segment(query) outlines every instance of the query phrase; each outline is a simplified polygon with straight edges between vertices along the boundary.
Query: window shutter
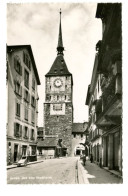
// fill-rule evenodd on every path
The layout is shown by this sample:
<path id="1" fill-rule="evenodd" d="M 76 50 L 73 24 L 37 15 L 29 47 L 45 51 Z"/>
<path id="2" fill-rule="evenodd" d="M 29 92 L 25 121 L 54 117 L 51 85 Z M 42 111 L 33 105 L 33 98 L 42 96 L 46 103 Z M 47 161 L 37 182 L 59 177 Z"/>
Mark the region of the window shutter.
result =
<path id="1" fill-rule="evenodd" d="M 36 99 L 34 97 L 34 105 L 36 108 Z"/>
<path id="2" fill-rule="evenodd" d="M 16 92 L 16 80 L 14 80 L 14 89 L 15 87 L 14 91 Z"/>
<path id="3" fill-rule="evenodd" d="M 16 58 L 14 58 L 14 68 L 16 71 L 17 62 Z"/>
<path id="4" fill-rule="evenodd" d="M 20 86 L 20 94 L 22 98 L 22 86 Z"/>
<path id="5" fill-rule="evenodd" d="M 20 125 L 20 137 L 22 137 L 22 125 Z"/>
<path id="6" fill-rule="evenodd" d="M 20 74 L 22 77 L 22 66 L 20 64 Z"/>
<path id="7" fill-rule="evenodd" d="M 25 64 L 25 54 L 23 50 L 23 61 Z"/>
<path id="8" fill-rule="evenodd" d="M 29 127 L 27 130 L 27 136 L 29 139 Z"/>
<path id="9" fill-rule="evenodd" d="M 20 114 L 20 104 L 18 104 L 19 108 L 19 116 Z"/>
<path id="10" fill-rule="evenodd" d="M 28 102 L 30 102 L 30 94 L 28 92 Z"/>
<path id="11" fill-rule="evenodd" d="M 16 136 L 16 123 L 14 123 L 14 136 Z"/>

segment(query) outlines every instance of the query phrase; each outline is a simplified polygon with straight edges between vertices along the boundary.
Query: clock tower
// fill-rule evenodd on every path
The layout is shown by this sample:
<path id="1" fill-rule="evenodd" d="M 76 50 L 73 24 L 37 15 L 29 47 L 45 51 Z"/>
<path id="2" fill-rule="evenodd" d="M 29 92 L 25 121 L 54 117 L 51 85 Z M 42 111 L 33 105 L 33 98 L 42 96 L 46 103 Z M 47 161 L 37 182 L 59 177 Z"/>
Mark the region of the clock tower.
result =
<path id="1" fill-rule="evenodd" d="M 72 102 L 73 82 L 72 75 L 68 70 L 64 57 L 63 51 L 64 51 L 62 36 L 61 21 L 61 9 L 60 11 L 60 19 L 59 32 L 57 50 L 57 56 L 54 62 L 49 71 L 45 76 L 45 93 L 44 114 L 44 124 L 45 138 L 49 138 L 50 137 L 54 138 L 57 142 L 57 146 L 61 149 L 61 155 L 64 156 L 65 152 L 66 149 L 68 151 L 68 155 L 70 156 L 71 150 L 72 129 L 73 119 L 73 106 Z"/>

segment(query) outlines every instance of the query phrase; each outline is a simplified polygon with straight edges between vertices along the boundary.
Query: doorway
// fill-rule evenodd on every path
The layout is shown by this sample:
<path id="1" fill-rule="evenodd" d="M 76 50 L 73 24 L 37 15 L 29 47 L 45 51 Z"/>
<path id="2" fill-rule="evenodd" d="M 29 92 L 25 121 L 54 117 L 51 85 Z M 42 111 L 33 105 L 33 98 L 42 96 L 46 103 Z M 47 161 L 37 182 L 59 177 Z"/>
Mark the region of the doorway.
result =
<path id="1" fill-rule="evenodd" d="M 16 143 L 14 146 L 14 162 L 16 162 L 18 153 L 18 145 Z"/>

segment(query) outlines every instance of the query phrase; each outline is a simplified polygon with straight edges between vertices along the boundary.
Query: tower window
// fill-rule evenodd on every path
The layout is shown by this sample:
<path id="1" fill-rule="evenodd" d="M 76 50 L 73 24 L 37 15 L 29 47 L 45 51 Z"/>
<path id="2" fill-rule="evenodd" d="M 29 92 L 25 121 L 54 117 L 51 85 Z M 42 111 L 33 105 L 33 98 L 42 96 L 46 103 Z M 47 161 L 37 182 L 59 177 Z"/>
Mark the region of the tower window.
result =
<path id="1" fill-rule="evenodd" d="M 60 69 L 60 72 L 63 73 L 63 69 Z"/>
<path id="2" fill-rule="evenodd" d="M 67 97 L 65 94 L 65 101 Z"/>
<path id="3" fill-rule="evenodd" d="M 50 89 L 51 91 L 51 87 L 50 85 Z"/>
<path id="4" fill-rule="evenodd" d="M 59 96 L 57 94 L 57 100 L 59 100 Z"/>
<path id="5" fill-rule="evenodd" d="M 64 63 L 64 60 L 62 58 L 61 63 Z"/>

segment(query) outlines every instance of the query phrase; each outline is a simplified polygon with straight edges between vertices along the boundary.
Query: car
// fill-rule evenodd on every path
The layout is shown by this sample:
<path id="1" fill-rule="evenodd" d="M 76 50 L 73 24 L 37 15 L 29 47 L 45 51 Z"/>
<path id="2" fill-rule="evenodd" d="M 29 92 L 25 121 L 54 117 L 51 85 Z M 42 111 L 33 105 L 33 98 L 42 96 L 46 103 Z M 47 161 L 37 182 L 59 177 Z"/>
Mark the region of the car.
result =
<path id="1" fill-rule="evenodd" d="M 17 167 L 23 166 L 27 166 L 28 161 L 27 158 L 28 157 L 22 157 L 17 163 Z"/>

